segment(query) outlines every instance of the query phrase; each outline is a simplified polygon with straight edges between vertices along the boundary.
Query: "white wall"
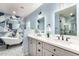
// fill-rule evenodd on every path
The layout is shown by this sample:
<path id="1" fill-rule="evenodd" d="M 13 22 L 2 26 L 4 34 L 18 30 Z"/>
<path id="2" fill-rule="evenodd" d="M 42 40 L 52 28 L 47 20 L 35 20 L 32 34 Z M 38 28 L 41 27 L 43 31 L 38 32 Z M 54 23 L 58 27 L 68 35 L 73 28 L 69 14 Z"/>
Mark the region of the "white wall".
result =
<path id="1" fill-rule="evenodd" d="M 76 11 L 77 15 L 77 34 L 79 37 L 79 4 L 77 4 L 77 13 Z"/>

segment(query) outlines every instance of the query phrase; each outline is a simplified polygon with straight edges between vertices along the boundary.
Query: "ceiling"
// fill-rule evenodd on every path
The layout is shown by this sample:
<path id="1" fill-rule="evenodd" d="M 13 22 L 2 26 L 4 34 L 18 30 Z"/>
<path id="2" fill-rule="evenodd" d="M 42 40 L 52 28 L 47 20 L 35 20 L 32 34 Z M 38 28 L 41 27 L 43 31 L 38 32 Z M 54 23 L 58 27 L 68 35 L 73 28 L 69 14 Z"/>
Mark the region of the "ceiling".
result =
<path id="1" fill-rule="evenodd" d="M 13 11 L 16 11 L 16 15 L 23 17 L 27 16 L 34 11 L 40 6 L 43 4 L 41 3 L 0 3 L 0 12 L 8 13 L 9 14 L 13 14 Z"/>
<path id="2" fill-rule="evenodd" d="M 59 14 L 65 16 L 66 17 L 70 16 L 71 13 L 75 15 L 76 13 L 76 5 L 74 5 L 74 6 L 66 8 L 66 9 L 59 11 Z"/>

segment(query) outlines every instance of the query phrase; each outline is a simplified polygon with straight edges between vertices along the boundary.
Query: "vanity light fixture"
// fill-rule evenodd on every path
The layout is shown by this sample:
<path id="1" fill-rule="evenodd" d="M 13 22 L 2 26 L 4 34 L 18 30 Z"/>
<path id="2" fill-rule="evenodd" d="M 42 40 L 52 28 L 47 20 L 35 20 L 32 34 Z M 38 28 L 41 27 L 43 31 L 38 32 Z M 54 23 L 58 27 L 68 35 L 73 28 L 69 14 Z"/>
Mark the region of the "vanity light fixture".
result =
<path id="1" fill-rule="evenodd" d="M 39 15 L 43 13 L 41 12 L 40 10 Z"/>
<path id="2" fill-rule="evenodd" d="M 16 14 L 16 11 L 12 11 L 13 14 Z"/>
<path id="3" fill-rule="evenodd" d="M 70 16 L 74 14 L 72 13 L 70 13 Z"/>
<path id="4" fill-rule="evenodd" d="M 42 14 L 41 10 L 38 14 L 38 18 L 42 18 L 44 16 L 40 14 Z"/>
<path id="5" fill-rule="evenodd" d="M 70 15 L 71 17 L 76 16 L 72 13 L 70 13 Z"/>
<path id="6" fill-rule="evenodd" d="M 16 11 L 13 10 L 12 13 L 13 14 L 12 17 L 14 20 L 16 18 L 15 14 L 16 16 Z"/>

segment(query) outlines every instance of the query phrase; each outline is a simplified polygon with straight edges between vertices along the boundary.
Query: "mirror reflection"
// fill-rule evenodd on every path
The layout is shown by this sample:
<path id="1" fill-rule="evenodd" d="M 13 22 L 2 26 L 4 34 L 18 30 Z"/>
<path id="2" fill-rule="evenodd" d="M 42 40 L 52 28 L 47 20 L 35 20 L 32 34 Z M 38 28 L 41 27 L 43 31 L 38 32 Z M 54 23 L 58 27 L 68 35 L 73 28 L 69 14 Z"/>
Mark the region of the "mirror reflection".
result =
<path id="1" fill-rule="evenodd" d="M 77 31 L 76 18 L 76 6 L 72 6 L 72 7 L 67 8 L 56 13 L 55 17 L 57 17 L 55 22 L 56 24 L 55 28 L 56 30 L 57 31 L 59 32 L 57 33 L 56 31 L 56 35 L 57 34 L 59 33 L 59 34 L 63 35 L 61 34 L 66 35 L 77 35 Z M 58 22 L 58 26 L 57 28 L 57 24 Z"/>
<path id="2" fill-rule="evenodd" d="M 38 19 L 37 22 L 37 28 L 40 33 L 44 33 L 45 29 L 45 19 L 46 18 L 42 17 Z"/>

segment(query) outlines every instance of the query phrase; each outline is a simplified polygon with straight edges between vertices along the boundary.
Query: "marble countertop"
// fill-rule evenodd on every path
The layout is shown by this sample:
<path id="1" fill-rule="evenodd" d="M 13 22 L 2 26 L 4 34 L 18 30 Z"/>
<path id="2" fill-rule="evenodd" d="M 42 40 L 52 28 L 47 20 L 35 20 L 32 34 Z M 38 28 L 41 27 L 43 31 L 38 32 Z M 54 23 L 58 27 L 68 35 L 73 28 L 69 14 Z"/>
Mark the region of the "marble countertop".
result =
<path id="1" fill-rule="evenodd" d="M 35 39 L 38 40 L 39 40 L 46 43 L 53 45 L 54 45 L 63 49 L 65 49 L 74 53 L 79 54 L 79 45 L 75 44 L 71 42 L 69 42 L 58 40 L 53 37 L 54 38 L 49 38 L 38 36 L 30 34 L 27 36 Z"/>

